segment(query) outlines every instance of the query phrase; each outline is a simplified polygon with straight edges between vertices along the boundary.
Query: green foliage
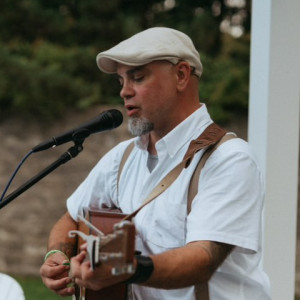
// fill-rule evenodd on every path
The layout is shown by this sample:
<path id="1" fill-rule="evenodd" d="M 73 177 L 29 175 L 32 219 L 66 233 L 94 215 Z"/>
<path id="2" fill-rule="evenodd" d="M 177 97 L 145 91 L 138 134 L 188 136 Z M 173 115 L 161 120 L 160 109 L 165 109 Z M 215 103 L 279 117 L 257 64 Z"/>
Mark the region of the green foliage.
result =
<path id="1" fill-rule="evenodd" d="M 151 0 L 147 1 L 133 0 L 112 0 L 103 2 L 96 0 L 83 1 L 65 0 L 42 1 L 36 0 L 2 0 L 0 5 L 0 119 L 14 115 L 24 118 L 33 118 L 39 120 L 50 120 L 61 117 L 67 109 L 85 109 L 97 103 L 106 104 L 121 103 L 118 83 L 112 76 L 101 73 L 96 66 L 95 59 L 97 53 L 110 47 L 121 40 L 141 30 L 154 26 L 168 26 L 181 30 L 190 35 L 201 54 L 204 66 L 204 72 L 199 93 L 204 102 L 206 98 L 211 111 L 220 121 L 226 121 L 233 112 L 247 113 L 249 58 L 249 38 L 247 34 L 237 40 L 223 34 L 220 30 L 221 22 L 239 12 L 237 8 L 226 6 L 225 1 L 191 0 Z M 244 24 L 249 24 L 249 5 L 242 9 L 243 15 L 247 12 Z"/>
<path id="2" fill-rule="evenodd" d="M 227 48 L 224 47 L 224 51 L 216 58 L 212 58 L 208 56 L 201 57 L 204 66 L 204 70 L 201 81 L 199 93 L 202 101 L 208 104 L 210 113 L 217 122 L 224 123 L 228 121 L 232 118 L 239 115 L 246 115 L 248 110 L 248 92 L 249 70 L 249 36 L 243 36 L 239 41 L 229 36 L 225 36 Z"/>
<path id="3" fill-rule="evenodd" d="M 18 277 L 14 277 L 18 282 L 21 286 L 24 292 L 25 296 L 26 299 L 33 300 L 60 300 L 64 299 L 69 300 L 73 298 L 71 297 L 67 297 L 63 298 L 55 294 L 47 288 L 46 287 L 42 282 L 42 281 L 40 277 L 35 277 L 29 276 L 25 277 L 17 276 Z"/>
<path id="4" fill-rule="evenodd" d="M 11 113 L 23 115 L 25 117 L 34 116 L 38 119 L 50 119 L 61 116 L 68 108 L 78 109 L 87 107 L 97 102 L 100 94 L 100 85 L 95 85 L 94 81 L 98 73 L 95 66 L 94 76 L 93 81 L 89 65 L 89 61 L 93 61 L 95 56 L 95 50 L 87 48 L 64 48 L 42 41 L 34 44 L 31 48 L 28 44 L 16 43 L 8 48 L 0 45 L 0 93 L 1 117 Z"/>

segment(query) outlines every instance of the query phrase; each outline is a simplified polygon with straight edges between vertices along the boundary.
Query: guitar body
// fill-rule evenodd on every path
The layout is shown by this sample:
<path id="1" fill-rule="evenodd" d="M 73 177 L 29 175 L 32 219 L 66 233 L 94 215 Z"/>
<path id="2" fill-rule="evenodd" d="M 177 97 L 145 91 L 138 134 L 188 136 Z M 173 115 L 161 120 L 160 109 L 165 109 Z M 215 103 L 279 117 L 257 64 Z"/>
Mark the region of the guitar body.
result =
<path id="1" fill-rule="evenodd" d="M 112 233 L 114 230 L 114 225 L 120 222 L 126 215 L 121 213 L 119 210 L 115 209 L 87 210 L 86 208 L 85 213 L 85 219 L 101 231 L 106 235 Z M 76 300 L 127 300 L 127 284 L 117 284 L 98 291 L 95 291 L 83 288 L 77 287 L 75 297 Z M 132 263 L 134 256 L 134 250 L 135 230 L 133 224 L 126 232 L 126 241 L 119 239 L 114 240 L 100 249 L 100 254 L 102 250 L 106 252 L 117 252 L 122 251 L 124 254 L 124 263 Z M 88 235 L 93 233 L 84 222 L 80 221 L 79 224 L 78 230 Z M 85 242 L 79 236 L 78 241 L 78 248 Z"/>

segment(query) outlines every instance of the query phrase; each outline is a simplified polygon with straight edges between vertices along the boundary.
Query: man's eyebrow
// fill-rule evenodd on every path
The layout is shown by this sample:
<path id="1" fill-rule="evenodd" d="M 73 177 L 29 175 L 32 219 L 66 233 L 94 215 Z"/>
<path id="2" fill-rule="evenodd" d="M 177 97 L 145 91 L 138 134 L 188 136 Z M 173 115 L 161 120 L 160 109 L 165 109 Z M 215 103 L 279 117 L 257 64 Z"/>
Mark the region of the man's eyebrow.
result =
<path id="1" fill-rule="evenodd" d="M 136 72 L 143 70 L 145 67 L 143 66 L 137 66 L 135 67 L 134 67 L 130 69 L 127 71 L 126 72 L 127 75 L 132 75 Z"/>

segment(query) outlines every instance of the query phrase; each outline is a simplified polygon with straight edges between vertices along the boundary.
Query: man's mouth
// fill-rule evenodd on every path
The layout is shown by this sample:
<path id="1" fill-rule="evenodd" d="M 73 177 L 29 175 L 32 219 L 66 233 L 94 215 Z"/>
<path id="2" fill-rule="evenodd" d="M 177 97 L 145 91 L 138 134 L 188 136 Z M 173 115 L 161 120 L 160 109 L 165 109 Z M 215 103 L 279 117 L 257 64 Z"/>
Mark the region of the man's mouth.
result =
<path id="1" fill-rule="evenodd" d="M 138 113 L 139 108 L 135 106 L 131 105 L 126 105 L 125 107 L 127 111 L 127 115 L 130 117 Z"/>

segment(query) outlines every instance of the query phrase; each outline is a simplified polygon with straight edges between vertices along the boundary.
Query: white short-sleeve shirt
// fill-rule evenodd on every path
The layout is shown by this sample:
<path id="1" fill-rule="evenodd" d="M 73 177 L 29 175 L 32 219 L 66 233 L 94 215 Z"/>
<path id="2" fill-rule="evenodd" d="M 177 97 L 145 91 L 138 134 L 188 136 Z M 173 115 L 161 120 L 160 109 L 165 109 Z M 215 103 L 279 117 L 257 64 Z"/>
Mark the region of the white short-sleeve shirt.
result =
<path id="1" fill-rule="evenodd" d="M 146 255 L 159 253 L 182 246 L 192 241 L 209 240 L 230 244 L 236 247 L 217 270 L 209 282 L 210 300 L 251 300 L 256 299 L 265 300 L 270 299 L 268 278 L 261 268 L 261 236 L 264 189 L 262 177 L 255 158 L 248 144 L 239 138 L 227 141 L 215 150 L 202 169 L 198 186 L 198 193 L 193 201 L 191 213 L 187 214 L 187 196 L 190 179 L 203 151 L 196 154 L 189 167 L 183 170 L 179 176 L 169 188 L 139 212 L 134 220 L 138 234 L 136 238 L 136 249 Z M 124 213 L 129 213 L 138 208 L 162 178 L 182 160 L 191 140 L 197 138 L 212 121 L 205 106 L 205 104 L 163 138 L 156 143 L 158 163 L 151 173 L 147 167 L 148 154 L 147 150 L 148 136 L 134 138 L 135 146 L 125 164 L 118 185 L 117 181 L 119 165 L 124 151 L 132 140 L 121 143 L 104 156 L 94 168 L 86 179 L 67 201 L 67 208 L 75 220 L 83 207 L 99 208 L 102 204 L 119 206 Z M 132 299 L 163 300 L 195 300 L 194 287 L 179 289 L 165 290 L 132 285 Z"/>

